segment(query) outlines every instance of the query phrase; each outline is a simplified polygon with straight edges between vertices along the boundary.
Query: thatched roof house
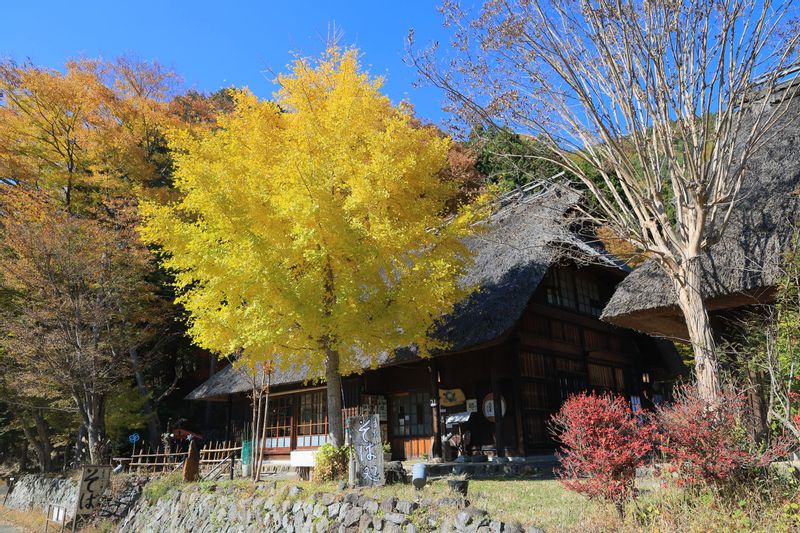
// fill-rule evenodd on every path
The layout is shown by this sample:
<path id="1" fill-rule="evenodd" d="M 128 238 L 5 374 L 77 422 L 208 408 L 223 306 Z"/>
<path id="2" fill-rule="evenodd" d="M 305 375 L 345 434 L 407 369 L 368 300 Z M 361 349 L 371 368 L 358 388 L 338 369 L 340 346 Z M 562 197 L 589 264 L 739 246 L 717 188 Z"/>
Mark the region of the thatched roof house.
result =
<path id="1" fill-rule="evenodd" d="M 711 247 L 703 258 L 703 292 L 710 312 L 719 311 L 769 301 L 780 278 L 782 257 L 795 231 L 800 213 L 800 198 L 797 193 L 800 188 L 800 97 L 795 97 L 789 104 L 787 112 L 768 143 L 752 158 L 735 211 L 720 241 Z M 672 285 L 653 259 L 637 269 L 622 282 L 605 308 L 601 319 L 614 324 L 646 332 L 686 339 L 686 329 Z"/>
<path id="2" fill-rule="evenodd" d="M 447 341 L 449 349 L 440 355 L 470 350 L 501 342 L 516 324 L 551 264 L 570 250 L 579 250 L 584 261 L 587 257 L 609 269 L 620 270 L 624 268 L 597 249 L 587 244 L 568 229 L 566 219 L 570 210 L 580 198 L 575 191 L 556 186 L 552 186 L 542 191 L 515 195 L 489 219 L 486 230 L 470 240 L 469 245 L 475 252 L 475 262 L 462 282 L 481 287 L 440 323 L 435 335 Z M 234 365 L 226 367 L 190 393 L 186 399 L 195 400 L 217 398 L 252 390 L 254 379 L 262 383 L 262 376 L 253 376 L 245 367 L 239 368 Z M 274 386 L 316 381 L 322 377 L 303 367 L 274 368 L 269 382 Z M 413 349 L 403 349 L 394 354 L 379 358 L 380 365 L 393 365 L 417 359 Z"/>

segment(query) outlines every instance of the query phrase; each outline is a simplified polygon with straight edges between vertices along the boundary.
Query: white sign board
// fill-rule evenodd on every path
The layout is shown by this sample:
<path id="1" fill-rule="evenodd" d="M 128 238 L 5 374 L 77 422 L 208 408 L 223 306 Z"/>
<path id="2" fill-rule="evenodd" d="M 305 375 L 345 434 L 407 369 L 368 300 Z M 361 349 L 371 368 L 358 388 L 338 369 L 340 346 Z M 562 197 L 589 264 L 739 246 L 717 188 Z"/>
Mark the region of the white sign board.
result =
<path id="1" fill-rule="evenodd" d="M 88 465 L 83 467 L 79 488 L 78 499 L 76 507 L 76 516 L 82 516 L 92 514 L 95 510 L 99 508 L 101 497 L 110 486 L 110 481 L 112 469 L 111 465 Z"/>

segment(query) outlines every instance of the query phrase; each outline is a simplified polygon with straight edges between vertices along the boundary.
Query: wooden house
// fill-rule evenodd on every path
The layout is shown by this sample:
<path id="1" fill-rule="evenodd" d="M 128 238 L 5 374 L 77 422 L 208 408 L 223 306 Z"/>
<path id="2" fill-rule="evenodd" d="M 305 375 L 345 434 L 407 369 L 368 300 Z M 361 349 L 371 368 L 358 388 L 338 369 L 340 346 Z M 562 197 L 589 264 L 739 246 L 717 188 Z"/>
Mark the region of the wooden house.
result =
<path id="1" fill-rule="evenodd" d="M 451 442 L 460 442 L 464 453 L 523 456 L 552 450 L 554 445 L 546 426 L 549 417 L 570 393 L 591 389 L 621 393 L 635 405 L 646 405 L 659 399 L 663 382 L 684 369 L 671 344 L 602 322 L 599 317 L 609 298 L 628 272 L 601 251 L 593 248 L 569 231 L 569 214 L 579 195 L 563 188 L 553 187 L 511 199 L 489 220 L 487 230 L 469 242 L 477 257 L 464 282 L 481 287 L 439 323 L 435 335 L 447 341 L 449 348 L 423 360 L 409 347 L 381 357 L 378 365 L 343 379 L 344 416 L 365 411 L 379 413 L 394 459 L 441 455 L 443 439 L 446 456 Z M 302 367 L 274 370 L 269 377 L 270 386 L 266 448 L 270 458 L 287 458 L 293 451 L 313 449 L 326 441 L 327 427 L 324 382 Z M 188 399 L 226 402 L 227 410 L 223 423 L 229 430 L 247 423 L 251 415 L 248 398 L 255 377 L 235 365 L 224 368 L 191 393 Z M 468 420 L 461 425 L 447 421 Z"/>

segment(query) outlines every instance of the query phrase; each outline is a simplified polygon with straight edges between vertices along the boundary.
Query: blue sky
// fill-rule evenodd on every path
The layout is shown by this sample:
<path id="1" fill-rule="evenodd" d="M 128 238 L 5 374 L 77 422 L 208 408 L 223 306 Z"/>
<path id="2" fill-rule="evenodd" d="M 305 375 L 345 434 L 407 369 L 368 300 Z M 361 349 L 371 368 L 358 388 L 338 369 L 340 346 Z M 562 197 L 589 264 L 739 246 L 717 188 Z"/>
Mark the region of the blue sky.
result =
<path id="1" fill-rule="evenodd" d="M 269 71 L 281 72 L 292 58 L 292 51 L 315 56 L 322 48 L 330 25 L 334 23 L 343 33 L 343 43 L 357 45 L 365 53 L 363 61 L 371 73 L 388 76 L 385 91 L 395 102 L 405 98 L 414 104 L 420 117 L 439 123 L 443 117 L 440 92 L 432 88 L 413 89 L 416 73 L 403 63 L 404 45 L 408 30 L 414 28 L 419 42 L 446 41 L 436 0 L 327 2 L 321 1 L 247 1 L 232 2 L 200 0 L 191 1 L 113 0 L 29 0 L 21 2 L 8 2 L 0 8 L 0 56 L 21 60 L 29 59 L 42 66 L 61 68 L 67 58 L 81 56 L 111 58 L 128 53 L 143 59 L 157 60 L 179 73 L 187 87 L 209 92 L 225 86 L 247 86 L 261 97 L 269 97 L 274 89 Z"/>

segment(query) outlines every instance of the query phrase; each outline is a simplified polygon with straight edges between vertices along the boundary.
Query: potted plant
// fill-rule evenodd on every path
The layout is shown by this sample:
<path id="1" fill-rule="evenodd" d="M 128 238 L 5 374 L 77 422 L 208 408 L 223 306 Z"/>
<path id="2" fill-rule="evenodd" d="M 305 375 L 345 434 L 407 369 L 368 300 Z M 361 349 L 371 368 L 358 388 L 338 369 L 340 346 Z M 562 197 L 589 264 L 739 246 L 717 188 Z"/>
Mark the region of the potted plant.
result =
<path id="1" fill-rule="evenodd" d="M 468 484 L 469 480 L 467 479 L 466 475 L 452 475 L 447 477 L 447 482 L 448 488 L 466 498 L 468 490 Z"/>

